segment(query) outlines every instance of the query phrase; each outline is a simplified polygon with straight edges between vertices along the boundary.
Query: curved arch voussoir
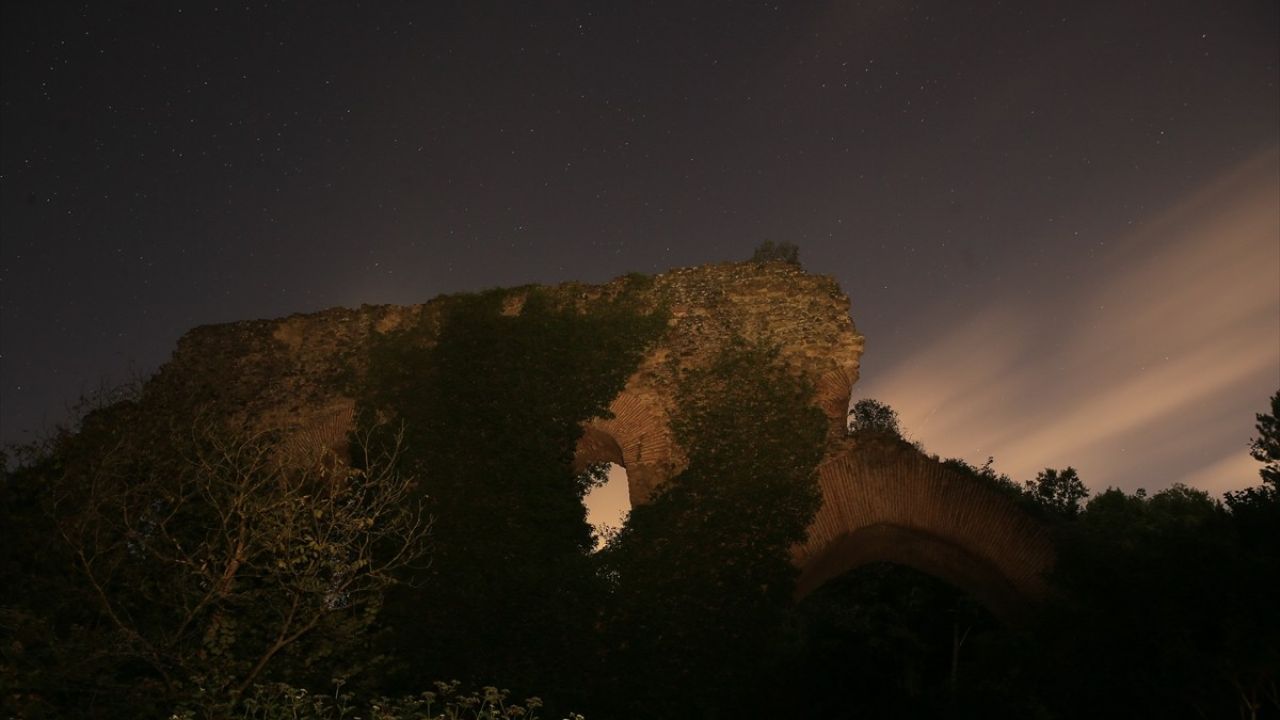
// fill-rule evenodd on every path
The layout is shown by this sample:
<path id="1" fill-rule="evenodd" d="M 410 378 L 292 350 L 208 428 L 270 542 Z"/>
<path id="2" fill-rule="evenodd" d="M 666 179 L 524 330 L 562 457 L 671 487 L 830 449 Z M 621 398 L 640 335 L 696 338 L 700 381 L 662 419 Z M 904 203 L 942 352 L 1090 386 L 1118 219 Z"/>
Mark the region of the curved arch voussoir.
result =
<path id="1" fill-rule="evenodd" d="M 974 595 L 999 616 L 1018 615 L 1018 608 L 1044 595 L 1044 576 L 1053 563 L 1053 550 L 1047 530 L 1005 496 L 974 479 L 960 475 L 912 449 L 901 447 L 889 449 L 851 446 L 829 458 L 818 469 L 824 501 L 805 542 L 794 549 L 793 556 L 802 573 L 796 595 L 801 598 L 830 579 L 868 562 L 887 561 L 908 565 L 942 578 Z"/>

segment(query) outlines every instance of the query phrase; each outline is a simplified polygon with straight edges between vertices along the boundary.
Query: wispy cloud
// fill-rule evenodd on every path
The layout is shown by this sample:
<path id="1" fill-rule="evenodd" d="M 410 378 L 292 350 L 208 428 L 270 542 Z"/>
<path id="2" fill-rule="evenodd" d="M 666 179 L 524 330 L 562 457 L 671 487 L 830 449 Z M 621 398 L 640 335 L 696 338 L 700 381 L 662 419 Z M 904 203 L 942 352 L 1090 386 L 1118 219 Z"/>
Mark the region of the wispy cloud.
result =
<path id="1" fill-rule="evenodd" d="M 1280 154 L 1272 147 L 1160 214 L 1137 224 L 1140 229 L 1106 243 L 1105 276 L 1084 279 L 1065 289 L 997 298 L 973 311 L 969 320 L 921 343 L 909 360 L 877 376 L 866 376 L 854 393 L 880 398 L 897 408 L 909 432 L 936 453 L 979 461 L 994 454 L 1001 469 L 1023 479 L 1046 466 L 1076 465 L 1091 486 L 1162 487 L 1176 481 L 1192 482 L 1215 492 L 1256 483 L 1257 477 L 1244 448 L 1256 413 L 1280 382 Z M 1223 455 L 1222 447 L 1240 447 L 1237 461 Z M 928 336 L 932 330 L 924 319 L 917 335 Z"/>

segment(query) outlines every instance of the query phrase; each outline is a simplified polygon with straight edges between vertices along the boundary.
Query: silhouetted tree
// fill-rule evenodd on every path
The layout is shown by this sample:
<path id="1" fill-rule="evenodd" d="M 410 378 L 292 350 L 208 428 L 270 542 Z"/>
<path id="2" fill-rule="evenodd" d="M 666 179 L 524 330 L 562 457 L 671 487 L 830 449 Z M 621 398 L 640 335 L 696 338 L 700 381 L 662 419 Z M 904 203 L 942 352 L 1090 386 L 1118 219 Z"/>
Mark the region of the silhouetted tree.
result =
<path id="1" fill-rule="evenodd" d="M 1250 443 L 1251 456 L 1263 464 L 1259 471 L 1262 481 L 1260 485 L 1226 493 L 1224 497 L 1241 545 L 1236 555 L 1240 576 L 1247 578 L 1280 578 L 1280 390 L 1270 398 L 1270 412 L 1256 414 L 1258 435 Z M 1229 676 L 1238 693 L 1242 718 L 1280 716 L 1280 619 L 1273 609 L 1280 605 L 1280 594 L 1274 583 L 1263 582 L 1247 588 L 1241 595 L 1252 603 L 1254 613 L 1239 613 L 1234 628 L 1236 632 L 1233 644 L 1237 651 L 1224 662 L 1223 672 Z"/>
<path id="2" fill-rule="evenodd" d="M 901 436 L 900 428 L 897 413 L 890 406 L 874 399 L 868 398 L 857 401 L 849 412 L 849 427 L 851 432 L 856 433 L 868 432 L 885 433 Z"/>
<path id="3" fill-rule="evenodd" d="M 766 240 L 754 249 L 750 262 L 756 263 L 781 262 L 797 266 L 801 264 L 799 258 L 799 249 L 796 244 L 787 242 L 776 243 Z"/>
<path id="4" fill-rule="evenodd" d="M 994 456 L 989 456 L 982 466 L 975 466 L 960 458 L 948 458 L 940 462 L 943 466 L 986 484 L 993 489 L 1019 502 L 1024 502 L 1028 500 L 1026 490 L 1006 474 L 997 472 L 994 466 Z"/>
<path id="5" fill-rule="evenodd" d="M 1152 496 L 1109 489 L 1091 498 L 1077 519 L 1060 527 L 1053 595 L 1039 618 L 1038 656 L 1047 659 L 1041 683 L 1053 708 L 1063 717 L 1227 717 L 1275 691 L 1277 594 L 1258 556 L 1241 548 L 1229 513 L 1205 492 L 1177 484 Z"/>
<path id="6" fill-rule="evenodd" d="M 1256 415 L 1258 436 L 1252 439 L 1250 446 L 1252 457 L 1264 465 L 1259 471 L 1264 483 L 1276 490 L 1280 490 L 1280 389 L 1270 398 L 1270 413 L 1260 413 Z"/>
<path id="7" fill-rule="evenodd" d="M 1039 473 L 1036 478 L 1025 483 L 1027 494 L 1041 506 L 1052 514 L 1065 518 L 1075 517 L 1081 509 L 1081 504 L 1088 496 L 1088 491 L 1074 468 L 1069 466 L 1064 470 L 1047 468 Z"/>
<path id="8" fill-rule="evenodd" d="M 1256 414 L 1258 436 L 1252 439 L 1250 444 L 1251 456 L 1263 464 L 1259 471 L 1262 481 L 1260 485 L 1225 493 L 1224 500 L 1231 511 L 1242 534 L 1247 541 L 1264 550 L 1267 555 L 1280 561 L 1280 511 L 1280 390 L 1270 400 L 1271 412 Z"/>

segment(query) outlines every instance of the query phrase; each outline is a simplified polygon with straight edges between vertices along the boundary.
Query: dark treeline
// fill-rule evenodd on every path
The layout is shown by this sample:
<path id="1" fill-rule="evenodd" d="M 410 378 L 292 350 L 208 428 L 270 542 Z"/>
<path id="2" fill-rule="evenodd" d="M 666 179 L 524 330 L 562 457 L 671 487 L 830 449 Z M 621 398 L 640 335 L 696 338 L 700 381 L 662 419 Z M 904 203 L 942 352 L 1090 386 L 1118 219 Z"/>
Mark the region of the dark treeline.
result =
<path id="1" fill-rule="evenodd" d="M 917 717 L 1276 717 L 1280 564 L 1280 392 L 1259 419 L 1251 452 L 1262 464 L 1260 484 L 1218 500 L 1181 484 L 1151 495 L 1110 489 L 1089 497 L 1075 470 L 1047 470 L 1024 484 L 954 459 L 941 463 L 1007 494 L 1053 529 L 1059 553 L 1049 595 L 1021 624 L 1003 624 L 956 587 L 904 567 L 879 563 L 853 570 L 796 604 L 790 553 L 821 503 L 816 478 L 827 420 L 810 403 L 812 390 L 780 364 L 776 350 L 743 340 L 725 347 L 705 366 L 679 368 L 673 426 L 689 465 L 596 553 L 581 501 L 600 473 L 574 474 L 570 465 L 582 422 L 605 410 L 667 323 L 663 307 L 643 305 L 626 291 L 588 311 L 536 290 L 523 290 L 520 313 L 502 312 L 512 296 L 502 291 L 452 298 L 445 314 L 380 338 L 350 389 L 360 404 L 349 459 L 291 456 L 276 435 L 245 435 L 210 415 L 201 398 L 150 391 L 96 408 L 71 430 L 9 459 L 0 497 L 4 537 L 0 554 L 0 688 L 7 718 L 262 718 L 566 716 L 572 709 L 590 718 Z M 911 452 L 890 408 L 862 402 L 851 419 L 861 441 Z"/>

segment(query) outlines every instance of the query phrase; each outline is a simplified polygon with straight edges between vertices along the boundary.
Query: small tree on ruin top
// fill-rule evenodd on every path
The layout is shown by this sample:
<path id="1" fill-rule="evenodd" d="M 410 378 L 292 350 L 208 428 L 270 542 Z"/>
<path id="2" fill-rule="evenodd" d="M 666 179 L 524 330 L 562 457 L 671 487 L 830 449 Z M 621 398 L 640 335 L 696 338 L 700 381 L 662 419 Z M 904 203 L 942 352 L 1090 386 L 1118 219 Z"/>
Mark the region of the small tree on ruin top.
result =
<path id="1" fill-rule="evenodd" d="M 760 264 L 771 262 L 781 262 L 800 267 L 799 248 L 795 243 L 782 242 L 776 243 L 766 240 L 755 248 L 749 262 Z"/>
<path id="2" fill-rule="evenodd" d="M 890 406 L 874 399 L 868 398 L 857 401 L 849 412 L 849 433 L 887 433 L 901 437 L 901 431 L 897 414 Z"/>

